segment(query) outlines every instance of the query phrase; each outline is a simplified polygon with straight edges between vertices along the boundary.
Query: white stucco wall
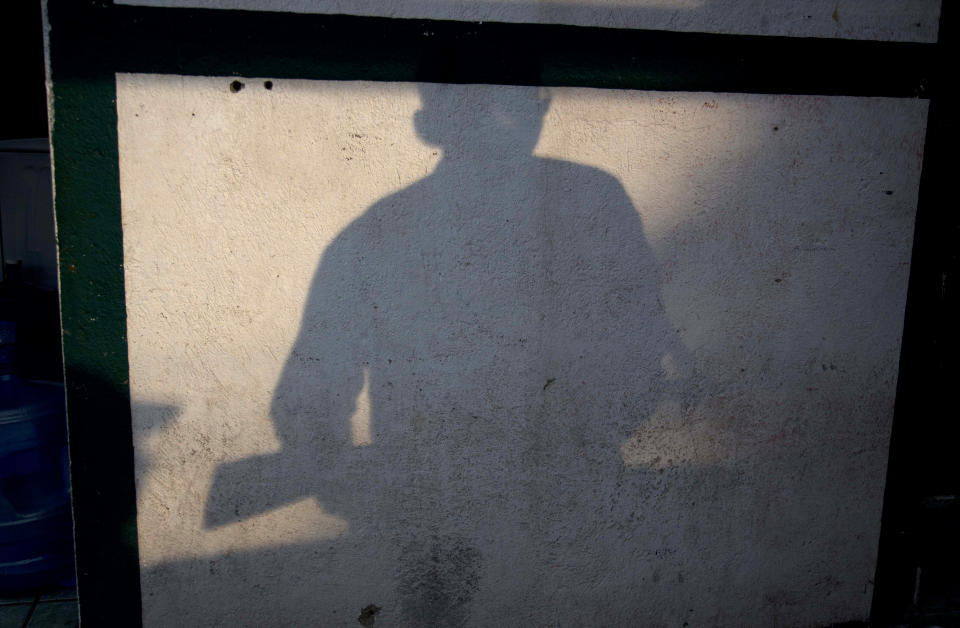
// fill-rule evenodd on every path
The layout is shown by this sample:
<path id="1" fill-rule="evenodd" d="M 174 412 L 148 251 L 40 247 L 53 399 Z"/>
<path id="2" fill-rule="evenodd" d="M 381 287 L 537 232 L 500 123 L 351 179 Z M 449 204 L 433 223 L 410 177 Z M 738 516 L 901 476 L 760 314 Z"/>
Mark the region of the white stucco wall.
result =
<path id="1" fill-rule="evenodd" d="M 118 74 L 117 95 L 126 288 L 145 625 L 355 625 L 362 609 L 375 604 L 377 625 L 810 625 L 866 618 L 871 595 L 926 113 L 925 101 L 907 100 L 272 80 L 247 78 L 235 94 L 228 79 Z"/>
<path id="2" fill-rule="evenodd" d="M 936 42 L 941 0 L 796 0 L 789 2 L 769 2 L 762 0 L 560 0 L 177 0 L 123 0 L 119 3 L 135 5 L 362 15 L 386 17 L 558 24 L 693 32 L 925 42 Z"/>

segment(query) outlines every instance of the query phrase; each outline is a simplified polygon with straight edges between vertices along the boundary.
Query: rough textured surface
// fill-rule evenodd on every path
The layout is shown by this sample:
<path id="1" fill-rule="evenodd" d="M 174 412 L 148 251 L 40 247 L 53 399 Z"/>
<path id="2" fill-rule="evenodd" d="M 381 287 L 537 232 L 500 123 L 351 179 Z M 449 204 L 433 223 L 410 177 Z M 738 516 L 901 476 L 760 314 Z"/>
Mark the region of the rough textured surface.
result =
<path id="1" fill-rule="evenodd" d="M 615 3 L 604 0 L 370 0 L 122 0 L 121 4 L 157 6 L 238 9 L 362 15 L 390 17 L 563 24 L 676 31 L 902 41 L 933 42 L 937 37 L 941 0 L 807 0 L 788 2 L 767 2 L 763 0 L 621 0 Z"/>
<path id="2" fill-rule="evenodd" d="M 926 109 L 923 101 L 273 80 L 243 78 L 244 88 L 231 92 L 231 79 L 118 75 L 117 85 L 124 248 L 145 625 L 357 625 L 533 625 L 815 625 L 865 618 L 869 609 Z"/>

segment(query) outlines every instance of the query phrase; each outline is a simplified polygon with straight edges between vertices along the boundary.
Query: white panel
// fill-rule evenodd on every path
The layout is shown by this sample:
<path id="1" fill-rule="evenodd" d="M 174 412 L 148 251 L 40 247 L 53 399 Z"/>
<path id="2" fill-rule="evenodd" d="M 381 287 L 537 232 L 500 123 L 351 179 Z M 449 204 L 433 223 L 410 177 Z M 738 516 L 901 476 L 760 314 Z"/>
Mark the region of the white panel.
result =
<path id="1" fill-rule="evenodd" d="M 683 625 L 821 625 L 866 617 L 870 604 L 927 104 L 913 100 L 303 81 L 243 79 L 245 88 L 232 94 L 228 79 L 119 74 L 117 84 L 125 269 L 145 624 L 150 625 L 353 625 L 371 603 L 384 625 Z"/>

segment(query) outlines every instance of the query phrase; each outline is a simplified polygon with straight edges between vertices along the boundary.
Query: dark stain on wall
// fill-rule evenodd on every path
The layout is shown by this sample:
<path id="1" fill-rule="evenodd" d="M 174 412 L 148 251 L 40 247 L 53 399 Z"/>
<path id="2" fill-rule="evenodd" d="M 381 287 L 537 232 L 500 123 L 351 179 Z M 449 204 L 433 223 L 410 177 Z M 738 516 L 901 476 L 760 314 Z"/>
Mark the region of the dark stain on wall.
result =
<path id="1" fill-rule="evenodd" d="M 417 539 L 404 548 L 398 568 L 398 591 L 403 616 L 413 625 L 428 626 L 463 626 L 468 618 L 468 606 L 479 586 L 482 559 L 479 551 L 464 539 L 448 535 L 435 535 L 423 540 Z"/>

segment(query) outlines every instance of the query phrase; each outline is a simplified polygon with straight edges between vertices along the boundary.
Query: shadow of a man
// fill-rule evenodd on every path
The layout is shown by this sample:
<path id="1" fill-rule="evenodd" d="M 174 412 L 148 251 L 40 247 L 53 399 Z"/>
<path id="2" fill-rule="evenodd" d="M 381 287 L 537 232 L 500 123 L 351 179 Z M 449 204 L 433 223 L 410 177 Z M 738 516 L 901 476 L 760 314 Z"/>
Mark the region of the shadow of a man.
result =
<path id="1" fill-rule="evenodd" d="M 643 477 L 625 468 L 619 448 L 649 413 L 664 389 L 663 356 L 682 358 L 683 350 L 659 303 L 659 274 L 638 214 L 617 179 L 595 168 L 532 155 L 550 99 L 537 89 L 424 84 L 415 128 L 424 141 L 442 148 L 442 159 L 432 174 L 373 205 L 337 237 L 324 254 L 312 284 L 299 335 L 276 388 L 271 410 L 283 451 L 220 466 L 208 501 L 206 525 L 212 527 L 313 495 L 325 510 L 347 519 L 350 528 L 341 550 L 365 562 L 369 580 L 393 589 L 399 611 L 412 625 L 456 625 L 525 605 L 562 606 L 579 598 L 597 605 L 636 592 L 637 512 L 642 507 Z"/>

